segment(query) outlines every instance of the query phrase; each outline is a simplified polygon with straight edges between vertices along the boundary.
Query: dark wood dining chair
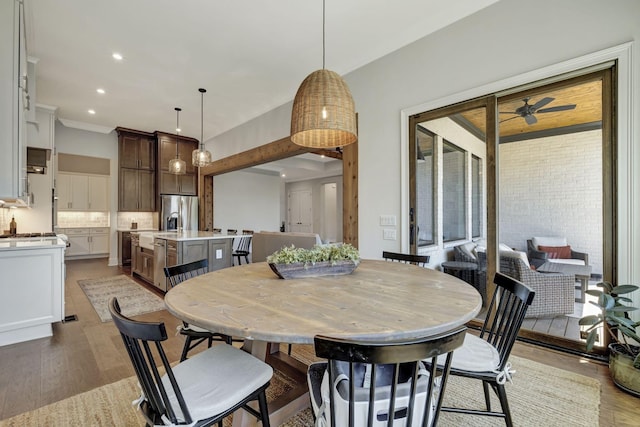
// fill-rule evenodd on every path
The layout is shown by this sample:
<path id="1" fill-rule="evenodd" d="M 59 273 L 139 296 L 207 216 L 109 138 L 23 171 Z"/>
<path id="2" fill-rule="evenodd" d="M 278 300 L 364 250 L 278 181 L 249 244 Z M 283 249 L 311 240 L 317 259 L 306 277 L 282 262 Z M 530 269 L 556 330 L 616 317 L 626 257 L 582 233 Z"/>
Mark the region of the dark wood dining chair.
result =
<path id="1" fill-rule="evenodd" d="M 451 367 L 451 375 L 480 380 L 482 384 L 485 398 L 486 410 L 463 408 L 443 407 L 442 411 L 497 417 L 504 418 L 507 426 L 512 427 L 513 423 L 504 386 L 506 382 L 511 380 L 512 371 L 508 359 L 528 309 L 534 298 L 535 292 L 523 283 L 501 273 L 497 272 L 494 277 L 495 289 L 487 313 L 495 313 L 487 316 L 480 331 L 479 336 L 467 333 L 462 347 L 455 351 Z M 492 411 L 490 401 L 489 386 L 497 394 L 503 412 Z"/>
<path id="2" fill-rule="evenodd" d="M 172 367 L 161 344 L 168 339 L 165 324 L 161 322 L 139 322 L 122 315 L 117 299 L 113 297 L 109 303 L 109 310 L 114 323 L 121 335 L 123 342 L 134 368 L 142 393 L 138 406 L 146 421 L 146 426 L 184 424 L 202 426 L 210 426 L 217 423 L 218 427 L 222 427 L 224 418 L 241 408 L 253 415 L 266 427 L 270 426 L 266 392 L 274 371 L 270 366 L 240 349 L 224 344 L 214 346 Z M 257 400 L 259 411 L 247 404 Z M 164 375 L 160 374 L 159 365 L 166 371 Z"/>
<path id="3" fill-rule="evenodd" d="M 407 263 L 414 264 L 422 267 L 426 267 L 431 257 L 427 255 L 420 255 L 400 253 L 384 251 L 383 250 L 382 257 L 386 260 Z"/>
<path id="4" fill-rule="evenodd" d="M 227 335 L 217 333 L 213 333 L 205 329 L 184 322 L 179 330 L 180 334 L 185 336 L 185 342 L 181 356 L 180 361 L 186 360 L 188 352 L 200 344 L 206 342 L 210 348 L 213 341 L 222 341 L 228 344 L 232 344 L 232 338 Z M 208 259 L 201 260 L 164 268 L 165 277 L 167 277 L 172 288 L 186 280 L 208 272 Z"/>

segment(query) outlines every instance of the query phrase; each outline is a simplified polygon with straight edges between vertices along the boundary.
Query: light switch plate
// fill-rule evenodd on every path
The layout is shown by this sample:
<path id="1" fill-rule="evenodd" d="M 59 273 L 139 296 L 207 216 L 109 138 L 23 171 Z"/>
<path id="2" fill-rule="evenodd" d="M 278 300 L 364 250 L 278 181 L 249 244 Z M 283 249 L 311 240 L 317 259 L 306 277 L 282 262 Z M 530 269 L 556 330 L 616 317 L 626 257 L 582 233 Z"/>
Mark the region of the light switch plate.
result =
<path id="1" fill-rule="evenodd" d="M 394 215 L 380 215 L 380 225 L 383 226 L 396 226 L 396 216 Z"/>
<path id="2" fill-rule="evenodd" d="M 397 239 L 396 230 L 394 229 L 383 229 L 383 239 L 386 240 L 395 240 Z"/>

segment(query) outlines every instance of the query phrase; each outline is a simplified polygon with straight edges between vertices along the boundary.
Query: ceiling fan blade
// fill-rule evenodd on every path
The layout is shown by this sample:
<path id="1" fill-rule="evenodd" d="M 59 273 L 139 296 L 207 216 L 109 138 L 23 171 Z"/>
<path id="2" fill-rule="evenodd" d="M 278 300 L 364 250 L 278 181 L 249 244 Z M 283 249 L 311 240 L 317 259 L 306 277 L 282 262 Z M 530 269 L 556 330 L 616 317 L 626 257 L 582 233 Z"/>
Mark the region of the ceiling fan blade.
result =
<path id="1" fill-rule="evenodd" d="M 570 104 L 568 105 L 558 106 L 541 109 L 535 112 L 538 113 L 543 113 L 561 111 L 570 110 L 575 109 L 576 105 L 574 104 Z"/>
<path id="2" fill-rule="evenodd" d="M 524 117 L 526 122 L 528 125 L 532 125 L 538 122 L 535 116 L 531 115 L 528 115 Z"/>
<path id="3" fill-rule="evenodd" d="M 544 106 L 553 101 L 556 98 L 546 97 L 537 102 L 531 106 L 532 111 L 534 112 L 538 109 Z"/>
<path id="4" fill-rule="evenodd" d="M 506 119 L 502 120 L 498 123 L 501 123 L 515 119 L 519 117 L 520 116 L 515 116 L 517 117 L 513 117 Z"/>

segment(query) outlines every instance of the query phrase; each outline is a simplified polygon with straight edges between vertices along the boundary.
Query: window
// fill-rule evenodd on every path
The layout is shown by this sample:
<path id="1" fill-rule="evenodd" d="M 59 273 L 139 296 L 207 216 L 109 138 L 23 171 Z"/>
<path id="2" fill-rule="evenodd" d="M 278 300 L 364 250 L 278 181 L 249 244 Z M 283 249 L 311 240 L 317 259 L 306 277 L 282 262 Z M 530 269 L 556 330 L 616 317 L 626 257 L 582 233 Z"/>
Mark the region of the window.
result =
<path id="1" fill-rule="evenodd" d="M 432 245 L 435 243 L 434 234 L 435 227 L 434 222 L 435 217 L 434 210 L 434 134 L 419 126 L 416 135 L 416 207 L 419 213 L 429 213 L 418 215 L 417 228 L 418 247 Z"/>
<path id="2" fill-rule="evenodd" d="M 482 206 L 483 208 L 482 198 L 483 190 L 482 161 L 478 156 L 472 155 L 471 158 L 471 229 L 473 238 L 478 238 L 482 236 L 483 223 Z"/>
<path id="3" fill-rule="evenodd" d="M 443 197 L 442 207 L 443 209 L 443 241 L 445 242 L 466 239 L 466 210 L 465 162 L 466 152 L 445 139 L 443 142 L 443 163 L 442 167 L 443 175 L 442 181 Z"/>

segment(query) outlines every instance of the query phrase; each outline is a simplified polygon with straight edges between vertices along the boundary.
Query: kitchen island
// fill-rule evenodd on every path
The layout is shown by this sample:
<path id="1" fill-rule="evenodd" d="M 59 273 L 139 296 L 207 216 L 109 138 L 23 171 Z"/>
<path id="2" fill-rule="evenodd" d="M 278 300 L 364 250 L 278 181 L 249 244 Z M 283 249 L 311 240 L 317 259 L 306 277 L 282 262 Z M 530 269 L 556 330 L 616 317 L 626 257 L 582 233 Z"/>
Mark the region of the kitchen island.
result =
<path id="1" fill-rule="evenodd" d="M 46 337 L 52 335 L 52 323 L 62 321 L 64 317 L 64 253 L 66 245 L 64 241 L 56 237 L 44 237 L 40 238 L 0 238 L 0 269 L 3 273 L 3 278 L 0 284 L 0 346 Z"/>
<path id="2" fill-rule="evenodd" d="M 163 270 L 165 266 L 171 266 L 196 261 L 203 259 L 208 259 L 209 265 L 209 272 L 232 266 L 233 239 L 238 236 L 201 231 L 193 231 L 171 232 L 164 231 L 152 232 L 132 232 L 132 249 L 131 254 L 132 258 L 131 267 L 132 275 L 136 275 L 164 292 L 168 290 L 168 283 L 165 278 Z"/>

